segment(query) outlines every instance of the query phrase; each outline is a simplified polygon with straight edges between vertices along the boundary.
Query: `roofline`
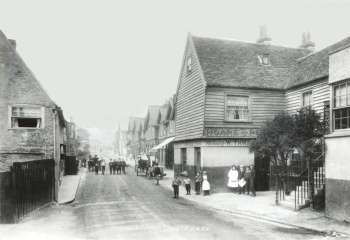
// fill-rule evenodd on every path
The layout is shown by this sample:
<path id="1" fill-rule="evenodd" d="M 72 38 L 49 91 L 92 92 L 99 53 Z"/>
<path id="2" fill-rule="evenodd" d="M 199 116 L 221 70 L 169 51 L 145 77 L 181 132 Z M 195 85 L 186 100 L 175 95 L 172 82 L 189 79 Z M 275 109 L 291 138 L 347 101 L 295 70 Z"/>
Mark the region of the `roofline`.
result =
<path id="1" fill-rule="evenodd" d="M 232 86 L 218 85 L 214 84 L 210 84 L 206 85 L 209 87 L 226 88 L 242 89 L 250 90 L 263 90 L 278 91 L 282 91 L 280 92 L 286 91 L 297 88 L 302 86 L 307 85 L 314 82 L 325 80 L 329 75 L 326 75 L 319 77 L 306 82 L 301 83 L 284 88 L 271 88 L 265 87 L 267 88 L 261 87 L 246 87 Z"/>
<path id="2" fill-rule="evenodd" d="M 299 47 L 290 47 L 281 45 L 273 44 L 266 45 L 254 42 L 248 41 L 244 41 L 231 38 L 224 38 L 208 37 L 196 35 L 191 34 L 192 37 L 196 37 L 206 39 L 226 41 L 236 42 L 239 43 L 243 43 L 255 45 L 262 46 L 269 46 L 283 48 L 296 50 L 300 50 L 307 51 L 307 49 Z"/>
<path id="3" fill-rule="evenodd" d="M 348 37 L 346 38 L 345 38 L 341 40 L 327 46 L 317 51 L 313 52 L 312 53 L 297 59 L 296 59 L 298 62 L 303 61 L 309 57 L 319 53 L 319 52 L 327 50 L 327 48 L 329 48 L 334 45 L 341 42 L 341 41 L 345 41 L 343 40 L 350 38 Z M 328 52 L 328 55 L 330 55 L 345 49 L 350 47 L 350 44 L 346 44 L 346 45 L 340 47 L 334 50 Z"/>
<path id="4" fill-rule="evenodd" d="M 229 86 L 214 84 L 207 84 L 207 87 L 211 87 L 224 88 L 230 88 L 239 89 L 243 89 L 250 90 L 248 89 L 259 90 L 265 90 L 280 91 L 284 91 L 287 89 L 283 88 L 271 88 L 265 87 L 267 88 L 261 87 L 247 87 L 233 86 Z"/>
<path id="5" fill-rule="evenodd" d="M 345 49 L 350 47 L 350 44 L 347 44 L 339 48 L 329 52 L 328 54 L 331 55 L 341 51 Z"/>
<path id="6" fill-rule="evenodd" d="M 313 79 L 309 81 L 305 82 L 290 86 L 291 87 L 288 87 L 285 89 L 286 91 L 294 89 L 300 87 L 313 83 L 319 81 L 325 80 L 329 75 L 324 75 L 324 76 Z"/>

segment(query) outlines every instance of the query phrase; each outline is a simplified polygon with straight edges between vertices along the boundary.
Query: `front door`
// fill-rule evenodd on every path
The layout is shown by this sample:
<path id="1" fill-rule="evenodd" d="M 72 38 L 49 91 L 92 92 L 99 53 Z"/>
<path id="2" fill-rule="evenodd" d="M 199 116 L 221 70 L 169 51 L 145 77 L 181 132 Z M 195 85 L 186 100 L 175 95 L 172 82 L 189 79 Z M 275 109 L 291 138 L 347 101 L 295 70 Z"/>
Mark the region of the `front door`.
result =
<path id="1" fill-rule="evenodd" d="M 197 174 L 197 172 L 201 170 L 201 148 L 199 147 L 195 147 L 195 152 L 194 150 L 195 156 L 195 167 L 194 171 L 195 169 L 195 174 Z"/>
<path id="2" fill-rule="evenodd" d="M 255 188 L 258 191 L 265 191 L 269 190 L 269 184 L 270 166 L 269 157 L 256 156 L 258 154 L 255 154 Z"/>

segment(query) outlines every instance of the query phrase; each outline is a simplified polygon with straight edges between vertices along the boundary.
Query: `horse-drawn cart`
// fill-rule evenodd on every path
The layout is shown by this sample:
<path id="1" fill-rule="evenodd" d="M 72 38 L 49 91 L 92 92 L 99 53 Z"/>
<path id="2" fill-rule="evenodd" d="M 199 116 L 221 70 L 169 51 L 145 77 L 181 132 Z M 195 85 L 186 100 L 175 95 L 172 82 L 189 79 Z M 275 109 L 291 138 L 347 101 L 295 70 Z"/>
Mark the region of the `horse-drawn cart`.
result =
<path id="1" fill-rule="evenodd" d="M 137 175 L 137 176 L 141 173 L 145 174 L 145 176 L 147 176 L 150 165 L 149 160 L 147 160 L 139 159 L 137 165 L 135 167 Z"/>

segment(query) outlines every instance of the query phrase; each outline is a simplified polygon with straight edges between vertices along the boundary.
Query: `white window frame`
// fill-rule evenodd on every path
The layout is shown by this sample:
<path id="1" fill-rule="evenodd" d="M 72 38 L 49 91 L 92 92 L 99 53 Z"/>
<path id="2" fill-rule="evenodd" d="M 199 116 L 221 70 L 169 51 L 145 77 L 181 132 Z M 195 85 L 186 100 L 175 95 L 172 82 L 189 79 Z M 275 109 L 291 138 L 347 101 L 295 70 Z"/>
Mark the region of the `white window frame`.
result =
<path id="1" fill-rule="evenodd" d="M 258 59 L 260 64 L 264 66 L 270 66 L 271 64 L 270 59 L 270 55 L 268 54 L 260 54 L 262 55 L 258 55 Z"/>
<path id="2" fill-rule="evenodd" d="M 301 108 L 309 107 L 312 108 L 313 104 L 313 92 L 312 90 L 308 90 L 301 93 Z M 310 101 L 309 105 L 305 105 L 304 101 L 304 97 L 306 94 L 310 94 Z"/>
<path id="3" fill-rule="evenodd" d="M 45 107 L 39 105 L 23 104 L 14 104 L 8 106 L 8 129 L 41 129 L 45 128 Z M 16 107 L 29 108 L 36 108 L 40 109 L 41 115 L 40 119 L 41 119 L 40 127 L 13 127 L 12 124 L 12 117 L 13 119 L 12 113 L 12 109 Z"/>
<path id="4" fill-rule="evenodd" d="M 227 93 L 226 92 L 225 96 L 224 117 L 224 120 L 227 122 L 251 122 L 251 110 L 250 97 L 247 95 L 239 95 Z M 227 101 L 229 97 L 247 98 L 247 104 L 248 110 L 247 119 L 228 119 L 227 112 L 227 110 L 229 106 L 227 105 Z"/>
<path id="5" fill-rule="evenodd" d="M 347 117 L 335 118 L 335 111 L 340 111 L 345 108 L 348 113 L 350 110 L 350 79 L 345 79 L 347 80 L 337 82 L 333 84 L 332 85 L 332 101 L 331 105 L 332 129 L 335 131 L 349 131 L 350 129 L 350 125 L 349 121 L 350 121 L 349 117 Z M 336 120 L 340 119 L 344 119 L 348 119 L 347 122 L 348 128 L 337 128 L 336 130 Z M 339 96 L 336 96 L 335 92 L 335 88 L 342 85 L 345 85 L 345 93 Z M 336 98 L 344 99 L 342 100 L 345 101 L 345 104 L 336 106 L 337 103 Z"/>

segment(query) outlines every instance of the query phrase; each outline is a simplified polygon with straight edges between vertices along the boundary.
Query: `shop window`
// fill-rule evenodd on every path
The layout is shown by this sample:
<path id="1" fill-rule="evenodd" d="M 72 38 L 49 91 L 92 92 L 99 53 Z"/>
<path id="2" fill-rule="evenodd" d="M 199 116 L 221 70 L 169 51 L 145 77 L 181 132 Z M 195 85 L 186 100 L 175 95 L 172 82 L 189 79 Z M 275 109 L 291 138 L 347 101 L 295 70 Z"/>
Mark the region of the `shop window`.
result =
<path id="1" fill-rule="evenodd" d="M 226 98 L 226 103 L 225 108 L 226 106 L 225 116 L 225 120 L 228 121 L 248 121 L 249 119 L 249 98 L 244 96 L 235 96 L 227 95 Z"/>
<path id="2" fill-rule="evenodd" d="M 334 112 L 334 128 L 337 129 L 343 129 L 350 128 L 349 122 L 350 114 L 350 108 L 343 108 L 339 109 L 335 109 Z"/>
<path id="3" fill-rule="evenodd" d="M 15 106 L 11 108 L 11 128 L 42 128 L 42 108 L 40 107 Z"/>

